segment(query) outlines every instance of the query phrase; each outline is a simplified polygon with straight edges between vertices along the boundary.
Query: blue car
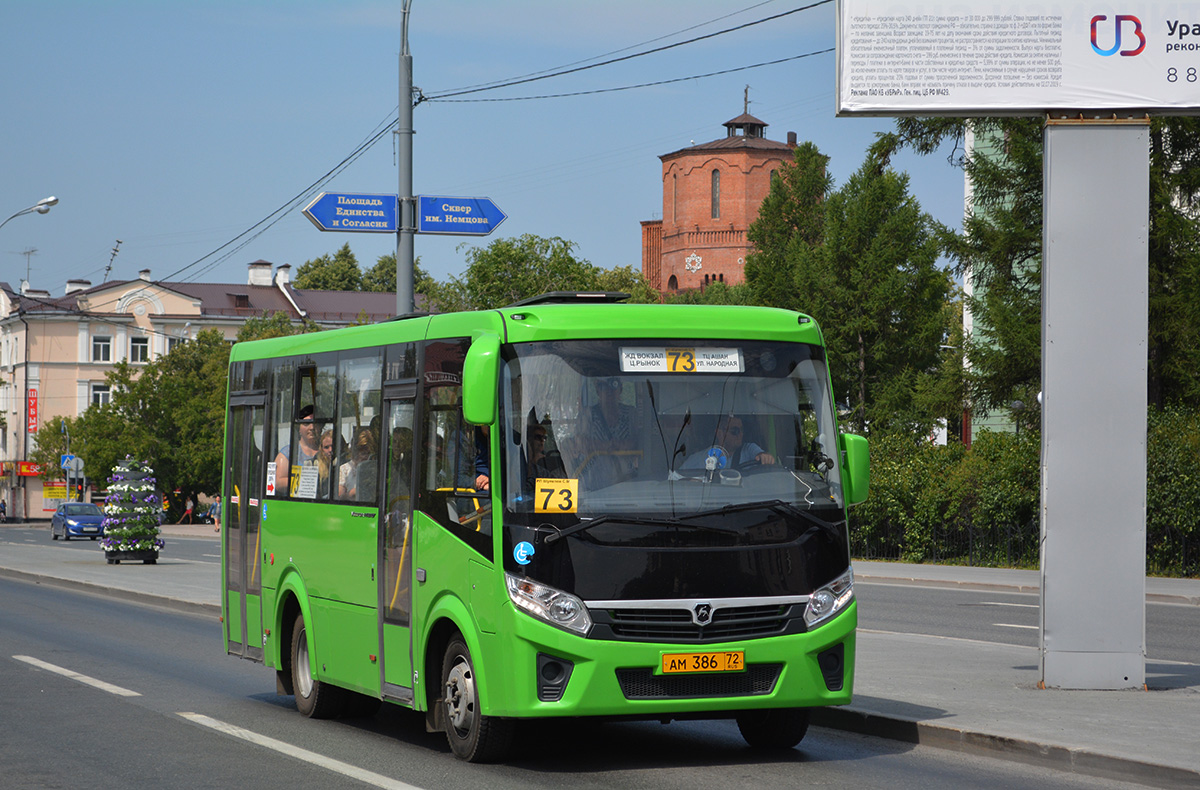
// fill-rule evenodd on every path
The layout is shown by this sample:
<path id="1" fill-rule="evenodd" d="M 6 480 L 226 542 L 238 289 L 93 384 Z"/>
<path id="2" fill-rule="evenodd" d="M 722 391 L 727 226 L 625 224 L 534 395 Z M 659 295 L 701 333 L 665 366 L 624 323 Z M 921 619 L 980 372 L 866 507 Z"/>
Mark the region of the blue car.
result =
<path id="1" fill-rule="evenodd" d="M 103 535 L 103 523 L 105 516 L 101 508 L 92 503 L 68 502 L 59 505 L 51 520 L 52 539 L 57 540 L 61 534 L 64 540 L 69 540 L 73 537 L 87 537 L 94 540 Z"/>

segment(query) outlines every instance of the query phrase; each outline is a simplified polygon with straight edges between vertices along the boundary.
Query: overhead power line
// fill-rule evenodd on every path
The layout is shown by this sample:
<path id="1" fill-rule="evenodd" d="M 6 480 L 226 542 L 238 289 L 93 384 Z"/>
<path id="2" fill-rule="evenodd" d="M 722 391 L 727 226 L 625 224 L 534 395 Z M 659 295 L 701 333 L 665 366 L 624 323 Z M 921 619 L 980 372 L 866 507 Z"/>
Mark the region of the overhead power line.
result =
<path id="1" fill-rule="evenodd" d="M 771 3 L 777 0 L 764 0 L 755 4 L 694 25 L 635 44 L 624 47 L 605 53 L 558 66 L 540 70 L 526 74 L 487 82 L 447 90 L 454 91 L 488 87 L 513 80 L 545 74 L 619 54 L 698 29 L 722 20 L 727 19 Z"/>
<path id="2" fill-rule="evenodd" d="M 817 2 L 757 20 L 659 47 L 606 60 L 593 64 L 563 69 L 546 74 L 515 79 L 485 87 L 454 90 L 428 96 L 423 96 L 421 100 L 435 100 L 444 99 L 528 83 L 579 72 L 630 60 L 713 38 L 779 19 L 833 2 L 833 0 L 817 0 Z"/>
<path id="3" fill-rule="evenodd" d="M 723 75 L 783 63 L 834 52 L 835 48 L 825 49 L 766 62 L 695 75 L 618 87 L 589 90 L 555 94 L 548 94 L 514 97 L 461 99 L 428 98 L 427 101 L 434 101 L 452 103 L 526 101 L 532 100 L 560 98 L 616 92 L 663 85 Z"/>

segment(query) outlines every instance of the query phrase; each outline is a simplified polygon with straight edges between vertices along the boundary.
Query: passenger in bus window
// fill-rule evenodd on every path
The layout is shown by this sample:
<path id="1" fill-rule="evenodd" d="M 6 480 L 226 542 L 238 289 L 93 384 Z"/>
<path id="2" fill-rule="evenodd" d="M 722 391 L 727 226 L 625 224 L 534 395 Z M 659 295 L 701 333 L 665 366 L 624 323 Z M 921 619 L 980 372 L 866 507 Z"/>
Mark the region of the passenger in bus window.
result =
<path id="1" fill-rule="evenodd" d="M 351 460 L 341 465 L 338 493 L 338 498 L 364 501 L 374 498 L 377 473 L 373 471 L 377 460 L 377 453 L 375 435 L 369 428 L 361 427 L 355 431 L 351 444 Z"/>
<path id="2" fill-rule="evenodd" d="M 637 464 L 636 439 L 634 427 L 635 413 L 633 407 L 621 402 L 622 384 L 618 377 L 606 377 L 596 381 L 597 401 L 590 409 L 587 432 L 586 451 L 580 461 L 579 474 L 586 482 L 589 488 L 596 489 L 608 486 L 632 476 L 636 471 Z"/>
<path id="3" fill-rule="evenodd" d="M 522 458 L 527 467 L 524 477 L 527 491 L 532 491 L 537 478 L 552 478 L 557 479 L 567 477 L 561 455 L 557 450 L 547 449 L 548 435 L 548 427 L 544 424 L 535 422 L 528 426 L 524 454 Z"/>
<path id="4" fill-rule="evenodd" d="M 472 487 L 478 490 L 489 490 L 490 486 L 488 430 L 488 426 L 476 426 L 472 432 L 464 427 L 464 435 L 469 432 L 473 435 L 470 440 L 464 443 L 463 451 L 460 455 L 460 477 L 464 482 L 459 483 L 460 487 Z"/>
<path id="5" fill-rule="evenodd" d="M 297 419 L 299 443 L 296 466 L 316 466 L 319 449 L 316 425 L 313 418 L 314 410 L 313 405 L 305 405 L 299 410 Z M 279 481 L 288 479 L 289 463 L 292 453 L 292 445 L 289 443 L 282 448 L 277 455 L 275 462 L 276 466 L 276 477 Z"/>
<path id="6" fill-rule="evenodd" d="M 633 444 L 633 432 L 634 412 L 633 408 L 620 402 L 622 387 L 618 377 L 610 377 L 598 380 L 597 389 L 598 402 L 592 406 L 591 413 L 590 435 L 594 445 L 603 444 L 610 450 L 629 449 Z"/>
<path id="7" fill-rule="evenodd" d="M 318 480 L 318 497 L 327 500 L 330 496 L 330 479 L 333 463 L 332 455 L 333 445 L 333 431 L 330 427 L 321 434 L 320 448 L 316 461 L 319 475 Z"/>

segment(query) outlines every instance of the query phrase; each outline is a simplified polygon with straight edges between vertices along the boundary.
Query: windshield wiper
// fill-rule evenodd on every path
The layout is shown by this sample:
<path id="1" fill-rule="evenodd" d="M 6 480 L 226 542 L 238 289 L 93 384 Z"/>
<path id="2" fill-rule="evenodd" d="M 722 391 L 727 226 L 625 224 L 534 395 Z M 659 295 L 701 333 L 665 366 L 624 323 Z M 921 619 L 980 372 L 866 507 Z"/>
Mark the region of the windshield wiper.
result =
<path id="1" fill-rule="evenodd" d="M 545 538 L 544 543 L 549 544 L 575 533 L 580 532 L 610 521 L 617 521 L 638 525 L 684 527 L 722 533 L 728 533 L 736 530 L 684 523 L 693 519 L 758 509 L 767 509 L 803 520 L 820 527 L 833 527 L 831 523 L 807 511 L 780 499 L 751 502 L 731 504 L 709 510 L 667 519 L 605 515 L 566 528 Z"/>
<path id="2" fill-rule="evenodd" d="M 717 527 L 696 525 L 684 523 L 681 518 L 662 519 L 620 515 L 610 515 L 606 514 L 587 521 L 582 522 L 545 537 L 544 544 L 550 544 L 568 536 L 608 522 L 619 522 L 642 526 L 688 527 L 686 528 L 729 534 L 732 530 Z M 682 518 L 691 518 L 691 516 L 686 516 Z"/>

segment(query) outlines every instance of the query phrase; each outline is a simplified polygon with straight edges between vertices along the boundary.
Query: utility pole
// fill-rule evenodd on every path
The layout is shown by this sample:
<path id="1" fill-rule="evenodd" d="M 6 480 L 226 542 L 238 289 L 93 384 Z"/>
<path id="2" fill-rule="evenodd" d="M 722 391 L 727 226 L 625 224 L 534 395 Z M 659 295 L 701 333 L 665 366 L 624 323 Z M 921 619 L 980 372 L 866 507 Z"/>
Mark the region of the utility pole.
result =
<path id="1" fill-rule="evenodd" d="M 398 172 L 398 219 L 396 257 L 397 316 L 415 312 L 413 289 L 414 255 L 414 238 L 416 229 L 415 204 L 412 175 L 413 157 L 413 92 L 412 59 L 408 43 L 408 29 L 411 0 L 404 0 L 402 11 L 401 51 L 399 57 L 399 107 L 397 128 Z"/>

